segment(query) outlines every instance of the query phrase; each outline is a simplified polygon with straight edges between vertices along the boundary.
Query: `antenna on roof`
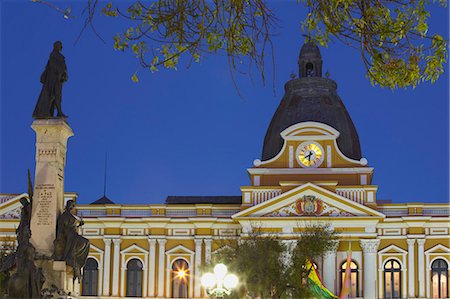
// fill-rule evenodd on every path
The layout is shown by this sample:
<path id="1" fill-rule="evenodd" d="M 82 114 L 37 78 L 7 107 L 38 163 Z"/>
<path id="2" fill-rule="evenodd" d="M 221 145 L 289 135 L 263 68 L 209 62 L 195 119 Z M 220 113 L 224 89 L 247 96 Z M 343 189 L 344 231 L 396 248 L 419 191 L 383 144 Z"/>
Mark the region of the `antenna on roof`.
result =
<path id="1" fill-rule="evenodd" d="M 105 155 L 104 172 L 104 192 L 103 196 L 106 196 L 106 192 L 107 180 L 107 151 L 105 151 Z"/>

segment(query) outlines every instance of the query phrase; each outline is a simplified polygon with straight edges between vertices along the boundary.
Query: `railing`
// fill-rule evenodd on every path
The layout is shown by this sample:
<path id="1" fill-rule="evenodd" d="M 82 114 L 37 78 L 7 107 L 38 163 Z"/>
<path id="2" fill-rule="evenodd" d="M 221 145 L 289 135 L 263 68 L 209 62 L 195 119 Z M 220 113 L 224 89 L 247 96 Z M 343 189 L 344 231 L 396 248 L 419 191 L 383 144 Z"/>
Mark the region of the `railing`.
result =
<path id="1" fill-rule="evenodd" d="M 77 210 L 77 215 L 83 217 L 92 217 L 107 216 L 106 211 L 107 210 Z"/>
<path id="2" fill-rule="evenodd" d="M 336 193 L 341 196 L 345 197 L 353 201 L 363 204 L 366 202 L 366 193 L 364 189 L 360 188 L 336 188 Z"/>
<path id="3" fill-rule="evenodd" d="M 230 217 L 235 214 L 239 212 L 241 210 L 237 209 L 232 209 L 234 210 L 212 210 L 211 215 L 214 217 Z"/>
<path id="4" fill-rule="evenodd" d="M 152 211 L 150 210 L 130 210 L 126 209 L 128 210 L 121 210 L 121 216 L 130 217 L 148 217 L 152 216 Z"/>
<path id="5" fill-rule="evenodd" d="M 193 217 L 197 216 L 197 211 L 195 210 L 172 210 L 166 209 L 165 217 Z"/>
<path id="6" fill-rule="evenodd" d="M 398 216 L 396 217 L 404 216 L 408 216 L 408 209 L 381 209 L 378 211 L 388 216 Z"/>
<path id="7" fill-rule="evenodd" d="M 450 214 L 450 210 L 447 208 L 423 208 L 423 210 L 422 211 L 424 216 L 449 216 Z"/>
<path id="8" fill-rule="evenodd" d="M 260 203 L 264 202 L 281 194 L 282 193 L 280 189 L 262 189 L 260 190 L 253 190 L 252 195 L 253 201 L 253 205 L 256 205 Z"/>

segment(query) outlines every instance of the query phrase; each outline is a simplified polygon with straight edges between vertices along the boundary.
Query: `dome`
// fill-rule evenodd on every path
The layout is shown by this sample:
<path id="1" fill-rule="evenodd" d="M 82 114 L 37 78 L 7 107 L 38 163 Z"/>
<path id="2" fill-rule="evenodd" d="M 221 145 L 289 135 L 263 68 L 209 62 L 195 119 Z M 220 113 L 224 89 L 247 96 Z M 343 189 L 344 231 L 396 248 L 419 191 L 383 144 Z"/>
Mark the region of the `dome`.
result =
<path id="1" fill-rule="evenodd" d="M 337 84 L 333 80 L 322 77 L 322 60 L 319 48 L 315 45 L 309 42 L 304 44 L 300 52 L 299 61 L 299 78 L 288 81 L 285 85 L 285 93 L 271 121 L 265 136 L 262 155 L 262 161 L 271 159 L 278 154 L 283 145 L 283 140 L 280 135 L 282 131 L 291 126 L 298 123 L 308 121 L 313 121 L 326 124 L 336 129 L 340 134 L 337 140 L 338 145 L 343 154 L 352 159 L 359 160 L 362 158 L 359 139 L 356 129 L 349 114 L 337 92 Z"/>

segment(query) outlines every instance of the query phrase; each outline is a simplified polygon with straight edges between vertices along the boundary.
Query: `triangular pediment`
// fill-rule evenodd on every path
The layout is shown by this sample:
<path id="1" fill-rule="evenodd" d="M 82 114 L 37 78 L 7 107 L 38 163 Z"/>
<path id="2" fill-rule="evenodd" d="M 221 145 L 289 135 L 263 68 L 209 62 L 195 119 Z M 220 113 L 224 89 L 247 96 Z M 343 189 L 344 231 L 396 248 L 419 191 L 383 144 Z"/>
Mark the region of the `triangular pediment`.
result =
<path id="1" fill-rule="evenodd" d="M 311 183 L 307 183 L 302 185 L 269 200 L 254 206 L 235 214 L 232 218 L 237 219 L 243 218 L 280 217 L 367 217 L 384 218 L 385 215 L 369 207 L 358 203 Z"/>

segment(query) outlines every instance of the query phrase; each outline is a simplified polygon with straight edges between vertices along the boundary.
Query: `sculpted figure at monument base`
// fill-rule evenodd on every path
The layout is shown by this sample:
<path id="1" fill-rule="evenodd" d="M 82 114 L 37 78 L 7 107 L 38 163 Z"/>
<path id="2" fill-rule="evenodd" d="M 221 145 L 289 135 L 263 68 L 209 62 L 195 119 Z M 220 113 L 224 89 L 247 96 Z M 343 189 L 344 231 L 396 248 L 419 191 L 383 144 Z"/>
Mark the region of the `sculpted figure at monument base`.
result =
<path id="1" fill-rule="evenodd" d="M 54 242 L 54 259 L 60 261 L 66 261 L 67 264 L 73 268 L 73 280 L 77 279 L 81 282 L 81 269 L 85 264 L 89 251 L 89 247 L 90 245 L 89 240 L 83 237 L 77 233 L 77 228 L 85 224 L 81 219 L 74 215 L 75 205 L 73 200 L 69 200 L 66 205 L 65 211 L 60 215 L 57 221 L 57 229 L 56 238 Z"/>

